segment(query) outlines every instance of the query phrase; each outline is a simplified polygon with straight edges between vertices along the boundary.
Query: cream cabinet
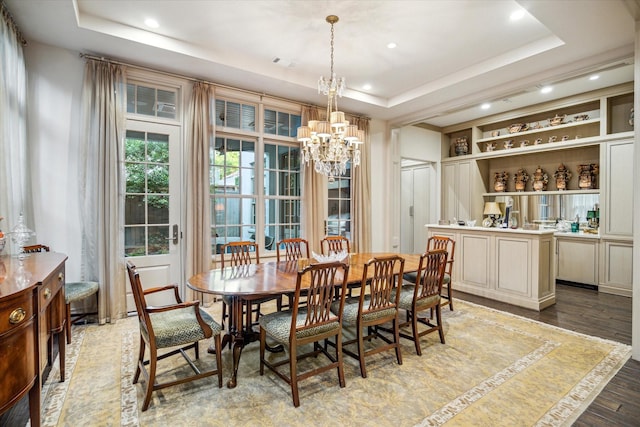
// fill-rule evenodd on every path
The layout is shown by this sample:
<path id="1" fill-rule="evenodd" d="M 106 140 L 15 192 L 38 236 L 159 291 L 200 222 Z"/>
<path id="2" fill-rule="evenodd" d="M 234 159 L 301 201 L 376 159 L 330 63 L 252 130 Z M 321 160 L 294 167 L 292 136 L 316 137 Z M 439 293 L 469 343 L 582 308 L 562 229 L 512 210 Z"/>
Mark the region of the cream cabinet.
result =
<path id="1" fill-rule="evenodd" d="M 633 237 L 633 138 L 616 141 L 611 141 L 604 144 L 603 156 L 602 161 L 605 172 L 602 177 L 604 188 L 604 195 L 600 222 L 601 234 L 607 237 L 616 237 L 629 239 Z"/>
<path id="2" fill-rule="evenodd" d="M 483 182 L 479 167 L 474 160 L 460 160 L 452 161 L 442 162 L 442 214 L 441 219 L 452 221 L 455 219 L 464 221 L 471 220 L 475 220 L 480 223 L 482 219 L 482 195 L 485 191 Z"/>
<path id="3" fill-rule="evenodd" d="M 630 240 L 612 240 L 603 238 L 600 243 L 601 249 L 602 266 L 601 279 L 599 286 L 599 291 L 628 297 L 632 297 L 632 287 L 633 265 L 632 261 L 633 249 L 633 242 Z"/>
<path id="4" fill-rule="evenodd" d="M 555 252 L 553 248 L 553 231 L 534 231 L 458 226 L 427 225 L 427 236 L 446 235 L 456 241 L 452 281 L 454 293 L 457 290 L 536 310 L 541 310 L 555 303 Z"/>
<path id="5" fill-rule="evenodd" d="M 569 233 L 556 233 L 556 258 L 557 264 L 556 279 L 585 285 L 598 286 L 599 282 L 599 238 L 586 235 L 582 237 L 578 235 L 573 236 Z"/>

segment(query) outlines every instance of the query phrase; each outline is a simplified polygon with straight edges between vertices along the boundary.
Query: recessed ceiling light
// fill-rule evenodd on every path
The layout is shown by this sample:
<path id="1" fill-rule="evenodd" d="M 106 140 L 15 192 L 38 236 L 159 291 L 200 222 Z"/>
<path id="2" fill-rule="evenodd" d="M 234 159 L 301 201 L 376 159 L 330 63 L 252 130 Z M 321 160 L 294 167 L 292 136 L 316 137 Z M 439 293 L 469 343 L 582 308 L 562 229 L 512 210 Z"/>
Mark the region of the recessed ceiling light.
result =
<path id="1" fill-rule="evenodd" d="M 484 110 L 490 109 L 491 105 L 490 103 L 484 103 L 482 104 L 481 104 L 480 108 Z"/>
<path id="2" fill-rule="evenodd" d="M 372 88 L 371 84 L 364 84 L 362 88 L 364 89 L 362 90 L 370 90 Z"/>
<path id="3" fill-rule="evenodd" d="M 391 42 L 387 44 L 387 46 L 389 49 L 393 49 L 397 47 L 397 44 L 393 42 Z"/>
<path id="4" fill-rule="evenodd" d="M 525 14 L 525 11 L 521 9 L 518 10 L 511 13 L 510 18 L 511 21 L 515 21 L 519 20 L 523 18 Z"/>
<path id="5" fill-rule="evenodd" d="M 595 75 L 591 75 L 589 78 L 589 80 L 593 81 L 599 79 L 600 76 L 596 74 Z"/>
<path id="6" fill-rule="evenodd" d="M 550 86 L 543 86 L 540 91 L 542 94 L 546 94 L 551 92 L 554 89 Z"/>
<path id="7" fill-rule="evenodd" d="M 159 22 L 154 19 L 150 18 L 146 18 L 144 22 L 146 26 L 147 26 L 150 28 L 158 28 L 159 26 Z"/>

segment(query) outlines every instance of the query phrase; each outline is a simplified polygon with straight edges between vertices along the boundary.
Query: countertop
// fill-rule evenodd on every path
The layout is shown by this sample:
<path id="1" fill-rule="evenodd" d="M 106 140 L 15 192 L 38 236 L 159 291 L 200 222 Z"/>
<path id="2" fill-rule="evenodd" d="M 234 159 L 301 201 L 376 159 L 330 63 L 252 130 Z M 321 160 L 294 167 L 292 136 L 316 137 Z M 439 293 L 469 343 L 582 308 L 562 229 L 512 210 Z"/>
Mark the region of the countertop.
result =
<path id="1" fill-rule="evenodd" d="M 463 230 L 483 232 L 510 233 L 539 235 L 554 234 L 555 237 L 569 238 L 600 239 L 600 235 L 596 234 L 586 233 L 582 230 L 578 232 L 566 232 L 558 231 L 555 229 L 550 229 L 528 230 L 521 228 L 514 229 L 508 228 L 487 227 L 475 226 L 448 225 L 426 224 L 425 227 L 430 228 L 435 228 L 455 230 Z"/>
<path id="2" fill-rule="evenodd" d="M 478 226 L 470 227 L 472 226 L 450 225 L 427 224 L 425 227 L 430 228 L 434 228 L 454 230 L 461 230 L 479 232 L 511 233 L 518 234 L 543 235 L 553 234 L 557 231 L 554 229 L 550 229 L 528 230 L 521 228 L 514 229 L 508 228 L 504 228 L 490 227 L 490 228 Z"/>

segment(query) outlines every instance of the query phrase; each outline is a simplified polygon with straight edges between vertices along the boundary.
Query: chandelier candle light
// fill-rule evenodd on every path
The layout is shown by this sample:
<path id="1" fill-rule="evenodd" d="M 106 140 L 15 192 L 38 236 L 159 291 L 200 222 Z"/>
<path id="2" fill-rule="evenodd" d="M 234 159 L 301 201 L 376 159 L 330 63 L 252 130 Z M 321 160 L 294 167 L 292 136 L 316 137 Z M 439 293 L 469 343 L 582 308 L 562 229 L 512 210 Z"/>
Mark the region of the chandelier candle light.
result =
<path id="1" fill-rule="evenodd" d="M 359 145 L 364 142 L 364 131 L 358 129 L 357 125 L 351 125 L 345 119 L 345 112 L 338 111 L 337 98 L 342 96 L 345 86 L 345 79 L 336 77 L 334 70 L 334 25 L 340 19 L 334 15 L 328 15 L 325 20 L 331 25 L 331 67 L 329 80 L 321 76 L 318 82 L 318 92 L 328 96 L 326 117 L 324 121 L 310 120 L 307 126 L 297 127 L 297 140 L 302 143 L 302 161 L 308 165 L 312 159 L 315 171 L 325 175 L 332 181 L 338 176 L 346 173 L 348 160 L 352 160 L 354 167 L 360 165 L 360 154 Z"/>

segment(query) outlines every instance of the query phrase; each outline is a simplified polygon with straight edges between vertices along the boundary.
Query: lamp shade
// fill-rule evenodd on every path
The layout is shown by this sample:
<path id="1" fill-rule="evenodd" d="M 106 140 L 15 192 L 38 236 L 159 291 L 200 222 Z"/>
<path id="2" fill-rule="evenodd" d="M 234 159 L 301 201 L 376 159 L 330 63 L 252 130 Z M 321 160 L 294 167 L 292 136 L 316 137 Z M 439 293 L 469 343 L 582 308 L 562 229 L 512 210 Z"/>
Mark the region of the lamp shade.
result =
<path id="1" fill-rule="evenodd" d="M 484 215 L 501 215 L 502 213 L 499 206 L 497 202 L 486 202 L 484 206 Z"/>

